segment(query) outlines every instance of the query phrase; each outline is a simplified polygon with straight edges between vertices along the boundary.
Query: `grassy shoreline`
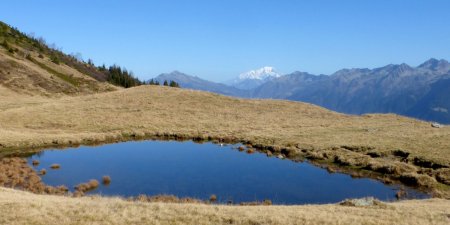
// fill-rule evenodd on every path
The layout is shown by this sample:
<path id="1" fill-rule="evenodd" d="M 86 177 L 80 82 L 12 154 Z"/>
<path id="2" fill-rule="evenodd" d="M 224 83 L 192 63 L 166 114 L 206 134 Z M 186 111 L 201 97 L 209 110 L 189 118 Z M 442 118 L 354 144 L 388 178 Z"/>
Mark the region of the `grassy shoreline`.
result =
<path id="1" fill-rule="evenodd" d="M 63 150 L 66 148 L 74 148 L 82 146 L 96 146 L 121 142 L 132 141 L 160 140 L 167 141 L 192 141 L 200 143 L 208 142 L 233 144 L 246 143 L 252 149 L 266 154 L 270 157 L 282 157 L 296 162 L 307 160 L 314 165 L 326 169 L 330 172 L 334 173 L 338 172 L 348 174 L 353 177 L 370 178 L 375 179 L 387 184 L 403 184 L 417 189 L 423 192 L 430 194 L 435 197 L 449 198 L 449 193 L 447 193 L 450 189 L 447 185 L 438 184 L 439 187 L 423 185 L 413 185 L 409 183 L 402 182 L 397 176 L 390 176 L 379 171 L 368 168 L 357 167 L 349 165 L 345 165 L 337 164 L 333 159 L 332 161 L 319 157 L 313 152 L 300 153 L 288 148 L 278 148 L 278 146 L 263 145 L 259 144 L 252 145 L 250 141 L 228 138 L 223 138 L 203 137 L 195 136 L 191 137 L 187 136 L 178 136 L 175 134 L 158 134 L 151 136 L 135 136 L 133 135 L 106 140 L 102 142 L 96 142 L 88 141 L 83 143 L 64 145 L 54 143 L 47 146 L 40 146 L 37 148 L 28 148 L 12 149 L 0 152 L 0 159 L 3 157 L 26 157 L 33 154 L 38 153 L 46 149 L 56 149 Z"/>

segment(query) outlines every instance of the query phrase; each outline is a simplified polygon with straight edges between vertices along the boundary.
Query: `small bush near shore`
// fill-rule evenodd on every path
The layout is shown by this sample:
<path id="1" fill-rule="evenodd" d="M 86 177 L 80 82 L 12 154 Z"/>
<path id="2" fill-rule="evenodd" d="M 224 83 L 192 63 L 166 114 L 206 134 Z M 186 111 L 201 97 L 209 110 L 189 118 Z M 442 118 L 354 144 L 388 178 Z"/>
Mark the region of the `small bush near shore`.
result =
<path id="1" fill-rule="evenodd" d="M 76 191 L 83 193 L 96 189 L 99 185 L 99 182 L 97 180 L 93 179 L 86 183 L 84 183 L 78 184 L 75 188 Z"/>
<path id="2" fill-rule="evenodd" d="M 46 169 L 41 169 L 39 173 L 41 175 L 45 175 L 47 173 Z"/>
<path id="3" fill-rule="evenodd" d="M 111 183 L 111 179 L 110 176 L 103 176 L 102 179 L 102 183 L 105 185 L 109 185 Z"/>
<path id="4" fill-rule="evenodd" d="M 59 169 L 62 167 L 58 164 L 53 164 L 49 167 L 52 169 Z"/>
<path id="5" fill-rule="evenodd" d="M 216 202 L 217 200 L 217 196 L 213 194 L 213 195 L 210 196 L 210 202 Z"/>

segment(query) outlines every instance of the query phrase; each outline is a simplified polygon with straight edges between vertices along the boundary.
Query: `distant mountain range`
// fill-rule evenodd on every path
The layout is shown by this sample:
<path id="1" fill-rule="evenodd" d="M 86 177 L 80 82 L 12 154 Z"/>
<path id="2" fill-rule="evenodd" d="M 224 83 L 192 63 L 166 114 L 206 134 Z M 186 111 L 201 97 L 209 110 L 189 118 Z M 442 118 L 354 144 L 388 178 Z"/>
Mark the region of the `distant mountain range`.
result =
<path id="1" fill-rule="evenodd" d="M 383 67 L 372 69 L 342 69 L 331 75 L 315 75 L 303 72 L 295 72 L 281 76 L 273 68 L 268 67 L 242 74 L 236 79 L 227 85 L 208 81 L 195 77 L 176 72 L 161 75 L 156 78 L 161 81 L 166 80 L 173 80 L 179 83 L 182 87 L 214 92 L 226 95 L 250 98 L 263 98 L 284 99 L 307 102 L 340 112 L 352 114 L 377 113 L 394 113 L 426 120 L 450 124 L 450 63 L 445 60 L 431 59 L 416 67 L 412 67 L 406 64 L 395 65 L 391 64 Z"/>
<path id="2" fill-rule="evenodd" d="M 183 88 L 207 91 L 231 96 L 242 97 L 242 96 L 249 97 L 248 91 L 240 89 L 220 83 L 216 83 L 199 78 L 195 76 L 187 75 L 178 71 L 174 71 L 170 73 L 163 73 L 152 80 L 157 81 L 162 84 L 165 80 L 170 81 L 170 80 L 175 81 Z"/>

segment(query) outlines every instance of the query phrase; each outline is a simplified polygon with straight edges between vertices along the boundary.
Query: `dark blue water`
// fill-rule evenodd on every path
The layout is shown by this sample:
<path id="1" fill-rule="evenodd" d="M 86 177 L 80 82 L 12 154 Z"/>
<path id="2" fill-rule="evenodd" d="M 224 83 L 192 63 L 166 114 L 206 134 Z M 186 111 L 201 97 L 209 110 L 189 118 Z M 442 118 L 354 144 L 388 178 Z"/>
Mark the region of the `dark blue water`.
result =
<path id="1" fill-rule="evenodd" d="M 384 200 L 394 200 L 396 192 L 401 186 L 389 186 L 373 179 L 354 179 L 348 175 L 336 173 L 330 174 L 324 169 L 319 168 L 307 163 L 299 163 L 267 156 L 261 153 L 249 154 L 235 150 L 230 146 L 223 147 L 211 143 L 201 144 L 190 142 L 160 141 L 143 141 L 111 144 L 94 147 L 84 147 L 61 150 L 50 150 L 42 152 L 29 158 L 29 162 L 37 158 L 41 163 L 36 169 L 46 168 L 48 173 L 41 178 L 45 183 L 51 185 L 65 185 L 73 191 L 73 187 L 80 183 L 95 179 L 101 181 L 102 176 L 109 175 L 113 182 L 108 186 L 101 186 L 91 193 L 106 195 L 125 196 L 171 194 L 181 197 L 191 197 L 203 199 L 208 199 L 211 194 L 217 195 L 219 201 L 224 202 L 230 200 L 236 203 L 269 199 L 278 204 L 333 203 L 344 199 L 371 196 Z M 48 167 L 54 163 L 60 164 L 62 169 L 52 170 Z M 420 197 L 424 195 L 408 189 L 412 193 Z"/>

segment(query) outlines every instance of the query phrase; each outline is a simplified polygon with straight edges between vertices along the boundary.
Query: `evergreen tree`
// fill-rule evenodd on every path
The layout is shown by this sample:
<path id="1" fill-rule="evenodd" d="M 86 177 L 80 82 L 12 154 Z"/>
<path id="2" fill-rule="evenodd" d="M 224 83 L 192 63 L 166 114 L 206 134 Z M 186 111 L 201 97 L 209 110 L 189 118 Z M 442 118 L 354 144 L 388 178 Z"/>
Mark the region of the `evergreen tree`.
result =
<path id="1" fill-rule="evenodd" d="M 88 59 L 88 63 L 87 61 L 88 65 L 93 66 L 94 66 L 93 60 L 92 59 Z"/>
<path id="2" fill-rule="evenodd" d="M 98 71 L 99 70 L 103 72 L 107 70 L 105 64 L 103 64 L 103 65 L 98 67 Z"/>
<path id="3" fill-rule="evenodd" d="M 114 65 L 109 67 L 108 74 L 108 81 L 111 83 L 127 88 L 140 85 L 143 83 L 138 79 L 133 76 L 132 72 L 128 72 L 126 69 L 122 69 L 122 68 L 116 65 Z"/>
<path id="4" fill-rule="evenodd" d="M 170 82 L 169 86 L 172 87 L 177 87 L 178 89 L 179 85 L 178 83 L 174 81 L 170 81 Z"/>
<path id="5" fill-rule="evenodd" d="M 168 86 L 168 84 L 167 80 L 164 80 L 163 86 Z"/>

